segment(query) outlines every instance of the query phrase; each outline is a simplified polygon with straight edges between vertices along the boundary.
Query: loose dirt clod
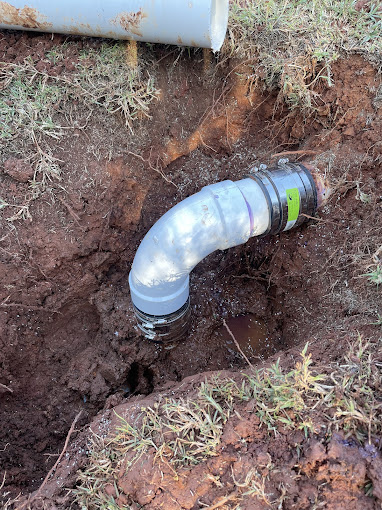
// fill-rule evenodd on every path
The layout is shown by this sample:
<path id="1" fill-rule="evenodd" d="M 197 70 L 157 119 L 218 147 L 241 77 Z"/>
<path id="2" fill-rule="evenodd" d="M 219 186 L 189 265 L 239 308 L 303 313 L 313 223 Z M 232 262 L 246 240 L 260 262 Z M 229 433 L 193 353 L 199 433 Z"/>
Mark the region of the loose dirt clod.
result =
<path id="1" fill-rule="evenodd" d="M 31 165 L 26 161 L 15 158 L 11 158 L 6 160 L 4 164 L 4 172 L 17 181 L 25 183 L 32 179 L 34 176 L 34 171 Z"/>

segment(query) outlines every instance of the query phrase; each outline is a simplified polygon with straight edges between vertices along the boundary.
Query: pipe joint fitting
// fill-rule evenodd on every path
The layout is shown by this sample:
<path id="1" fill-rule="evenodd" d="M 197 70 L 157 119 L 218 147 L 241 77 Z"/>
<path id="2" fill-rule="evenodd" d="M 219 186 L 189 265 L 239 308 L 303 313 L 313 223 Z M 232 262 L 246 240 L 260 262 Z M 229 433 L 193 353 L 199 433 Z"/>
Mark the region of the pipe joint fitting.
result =
<path id="1" fill-rule="evenodd" d="M 137 320 L 138 326 L 144 337 L 157 343 L 163 343 L 163 339 L 167 343 L 178 339 L 186 334 L 189 326 L 190 317 L 191 313 L 190 308 L 190 299 L 188 298 L 186 303 L 180 309 L 173 313 L 161 316 L 154 316 L 143 312 L 134 305 L 134 309 Z"/>
<path id="2" fill-rule="evenodd" d="M 261 235 L 276 234 L 282 231 L 287 231 L 294 227 L 298 226 L 306 220 L 306 215 L 311 216 L 316 212 L 317 206 L 317 190 L 312 176 L 309 170 L 301 164 L 297 163 L 289 163 L 288 160 L 281 160 L 277 166 L 264 170 L 252 169 L 247 176 L 256 181 L 262 189 L 267 200 L 268 206 L 270 213 L 270 220 L 268 229 Z"/>

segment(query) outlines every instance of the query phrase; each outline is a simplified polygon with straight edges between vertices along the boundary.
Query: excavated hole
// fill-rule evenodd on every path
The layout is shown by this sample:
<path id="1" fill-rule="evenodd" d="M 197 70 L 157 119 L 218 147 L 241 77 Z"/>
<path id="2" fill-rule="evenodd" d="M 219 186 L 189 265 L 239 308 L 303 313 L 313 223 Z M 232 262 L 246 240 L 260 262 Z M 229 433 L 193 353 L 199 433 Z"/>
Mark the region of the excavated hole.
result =
<path id="1" fill-rule="evenodd" d="M 213 254 L 200 264 L 192 275 L 192 319 L 189 336 L 170 349 L 138 338 L 131 306 L 129 301 L 124 259 L 117 260 L 108 268 L 100 281 L 83 292 L 81 297 L 64 306 L 52 317 L 29 310 L 18 325 L 13 359 L 3 366 L 17 383 L 15 395 L 2 394 L 1 423 L 7 423 L 5 451 L 1 453 L 10 480 L 22 490 L 31 490 L 38 487 L 51 463 L 51 458 L 60 448 L 74 416 L 80 408 L 84 411 L 80 423 L 85 424 L 99 410 L 103 408 L 106 398 L 114 404 L 134 395 L 148 394 L 168 381 L 179 381 L 190 375 L 209 370 L 237 369 L 246 365 L 222 324 L 222 318 L 226 320 L 245 353 L 254 364 L 283 348 L 283 314 L 277 298 L 279 291 L 269 280 L 269 256 L 263 252 L 273 247 L 276 239 L 252 241 L 252 246 L 244 246 Z M 238 321 L 240 317 L 249 318 L 261 327 L 260 344 L 266 328 L 266 345 L 259 345 L 258 338 L 252 338 L 252 347 Z M 29 348 L 24 350 L 25 337 L 29 339 Z"/>
<path id="2" fill-rule="evenodd" d="M 17 237 L 10 236 L 0 267 L 5 288 L 0 316 L 3 333 L 0 354 L 0 422 L 1 426 L 0 463 L 7 471 L 5 488 L 16 494 L 37 488 L 60 452 L 71 423 L 80 409 L 84 412 L 77 426 L 86 425 L 99 410 L 116 405 L 133 395 L 148 394 L 172 382 L 205 371 L 237 370 L 247 366 L 222 327 L 224 318 L 242 341 L 242 330 L 233 322 L 251 319 L 259 337 L 266 338 L 266 349 L 249 351 L 251 361 L 261 367 L 268 355 L 285 356 L 283 351 L 354 330 L 359 331 L 370 322 L 375 300 L 357 293 L 353 252 L 373 253 L 381 242 L 376 229 L 366 234 L 368 224 L 378 225 L 380 204 L 375 197 L 381 175 L 372 157 L 371 141 L 359 139 L 359 147 L 342 134 L 345 125 L 324 138 L 325 119 L 315 122 L 275 109 L 277 95 L 268 95 L 233 84 L 234 95 L 223 104 L 220 118 L 213 112 L 203 126 L 204 143 L 195 148 L 188 143 L 212 101 L 226 84 L 220 76 L 210 80 L 200 78 L 203 63 L 185 59 L 175 68 L 166 56 L 158 68 L 158 83 L 164 94 L 136 147 L 126 137 L 126 128 L 117 120 L 92 117 L 86 132 L 60 143 L 53 155 L 66 163 L 61 184 L 66 191 L 65 200 L 71 209 L 49 196 L 31 210 L 34 222 L 17 224 Z M 191 277 L 192 321 L 188 337 L 171 349 L 138 338 L 126 280 L 137 246 L 151 225 L 173 205 L 208 184 L 226 179 L 239 180 L 253 163 L 269 162 L 272 154 L 307 146 L 319 153 L 329 149 L 333 139 L 338 141 L 335 177 L 338 183 L 346 171 L 345 185 L 329 208 L 322 212 L 325 222 L 310 221 L 296 230 L 272 238 L 252 239 L 245 245 L 212 254 L 195 268 Z M 358 86 L 353 95 L 363 97 L 370 88 L 371 70 L 362 62 Z M 348 79 L 347 86 L 355 84 L 353 62 L 334 71 L 334 78 Z M 362 169 L 363 191 L 372 197 L 370 208 L 356 198 L 356 182 Z M 325 341 L 315 354 L 328 363 L 332 347 Z M 163 178 L 155 167 L 156 161 L 163 161 Z M 358 107 L 372 115 L 371 105 L 362 103 Z M 2 177 L 3 191 L 9 188 L 10 178 Z M 335 103 L 337 97 L 333 88 L 327 100 Z M 340 99 L 344 88 L 340 86 L 337 92 Z M 81 219 L 74 221 L 70 210 Z M 140 156 L 131 155 L 132 147 Z"/>

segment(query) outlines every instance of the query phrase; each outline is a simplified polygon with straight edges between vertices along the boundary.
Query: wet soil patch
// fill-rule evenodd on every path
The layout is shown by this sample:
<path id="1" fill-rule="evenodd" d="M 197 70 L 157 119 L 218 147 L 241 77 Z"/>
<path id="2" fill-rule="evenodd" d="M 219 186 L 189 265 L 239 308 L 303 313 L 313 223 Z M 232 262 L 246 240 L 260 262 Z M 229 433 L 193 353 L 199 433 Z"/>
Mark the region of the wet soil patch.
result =
<path id="1" fill-rule="evenodd" d="M 80 425 L 88 423 L 98 410 L 139 394 L 146 395 L 167 384 L 204 371 L 244 368 L 245 362 L 222 334 L 222 320 L 232 321 L 234 317 L 252 316 L 266 333 L 267 348 L 256 355 L 265 358 L 310 341 L 314 347 L 317 365 L 335 360 L 349 339 L 358 332 L 375 336 L 376 328 L 370 325 L 379 310 L 377 290 L 358 277 L 379 248 L 381 236 L 381 115 L 373 99 L 381 81 L 373 67 L 358 56 L 351 61 L 339 61 L 334 68 L 335 87 L 320 91 L 322 101 L 329 105 L 325 114 L 306 118 L 278 105 L 277 95 L 252 87 L 245 78 L 245 66 L 236 62 L 224 64 L 213 77 L 204 70 L 202 53 L 178 59 L 176 66 L 167 48 L 157 48 L 157 85 L 162 94 L 152 109 L 152 119 L 138 124 L 133 138 L 118 116 L 104 116 L 96 110 L 85 128 L 58 142 L 54 154 L 62 163 L 63 176 L 60 184 L 52 182 L 43 199 L 31 204 L 31 220 L 10 222 L 2 215 L 0 255 L 0 453 L 1 477 L 6 470 L 6 489 L 15 494 L 36 489 L 55 460 L 75 415 L 83 409 Z M 272 155 L 296 151 L 317 156 L 316 164 L 328 172 L 336 192 L 329 204 L 320 213 L 320 219 L 307 221 L 301 228 L 270 238 L 252 239 L 245 245 L 211 255 L 197 266 L 191 276 L 192 321 L 188 337 L 171 349 L 145 341 L 139 337 L 129 297 L 127 277 L 137 247 L 147 230 L 172 206 L 205 185 L 226 179 L 239 180 L 253 164 L 272 162 Z M 0 46 L 3 60 L 28 54 L 37 61 L 52 44 L 47 36 L 4 34 Z M 0 178 L 0 195 L 3 200 L 25 197 L 28 184 L 8 171 L 10 157 L 22 159 L 18 154 L 2 154 Z M 360 200 L 360 190 L 371 199 Z M 240 65 L 243 73 L 229 71 Z"/>

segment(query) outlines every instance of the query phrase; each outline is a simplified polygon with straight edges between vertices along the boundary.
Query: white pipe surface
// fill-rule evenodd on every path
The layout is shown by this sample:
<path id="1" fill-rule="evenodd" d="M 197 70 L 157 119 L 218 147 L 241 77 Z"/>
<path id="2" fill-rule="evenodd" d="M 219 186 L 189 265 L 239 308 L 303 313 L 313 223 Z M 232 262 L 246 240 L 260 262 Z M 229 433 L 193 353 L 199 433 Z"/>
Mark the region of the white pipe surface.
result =
<path id="1" fill-rule="evenodd" d="M 222 250 L 245 243 L 251 237 L 260 235 L 266 232 L 270 224 L 270 212 L 267 200 L 260 186 L 251 177 L 236 182 L 226 181 L 204 187 L 201 191 L 187 198 L 168 211 L 150 230 L 141 243 L 135 256 L 129 278 L 132 301 L 137 308 L 146 314 L 160 316 L 167 315 L 177 311 L 187 302 L 189 294 L 189 274 L 196 265 L 208 255 L 216 250 Z"/>
<path id="2" fill-rule="evenodd" d="M 217 52 L 222 46 L 227 28 L 229 0 L 52 0 L 12 0 L 8 2 L 0 1 L 0 29 L 16 29 L 74 34 L 159 43 L 210 48 Z"/>

